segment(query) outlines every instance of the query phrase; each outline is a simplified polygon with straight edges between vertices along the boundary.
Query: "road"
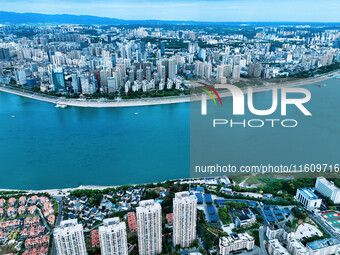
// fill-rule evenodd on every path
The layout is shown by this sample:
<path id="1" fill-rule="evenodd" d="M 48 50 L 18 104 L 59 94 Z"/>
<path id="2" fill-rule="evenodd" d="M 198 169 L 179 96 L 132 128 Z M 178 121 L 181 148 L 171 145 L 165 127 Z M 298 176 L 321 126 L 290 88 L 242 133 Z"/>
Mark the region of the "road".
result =
<path id="1" fill-rule="evenodd" d="M 323 221 L 319 219 L 319 217 L 314 215 L 310 213 L 309 212 L 309 217 L 320 225 L 323 229 L 324 230 L 332 237 L 338 239 L 340 242 L 340 235 L 339 233 L 335 233 L 332 228 L 328 225 L 326 225 Z"/>
<path id="2" fill-rule="evenodd" d="M 55 196 L 57 197 L 53 197 L 57 200 L 58 206 L 58 215 L 57 217 L 55 226 L 59 226 L 62 219 L 63 207 L 62 197 L 60 196 Z M 57 255 L 56 247 L 55 246 L 54 241 L 52 244 L 52 248 L 51 255 Z M 51 233 L 52 235 L 52 232 Z"/>
<path id="3" fill-rule="evenodd" d="M 41 211 L 40 208 L 37 208 L 39 214 L 41 219 L 42 219 L 43 222 L 46 228 L 47 229 L 49 230 L 47 231 L 51 231 L 51 229 L 47 222 L 46 221 L 46 220 Z"/>
<path id="4" fill-rule="evenodd" d="M 56 226 L 59 226 L 62 219 L 62 214 L 63 210 L 62 212 L 63 208 L 62 197 L 55 197 L 57 201 L 58 205 L 58 216 L 56 220 Z"/>
<path id="5" fill-rule="evenodd" d="M 259 233 L 260 245 L 261 250 L 263 255 L 268 255 L 267 251 L 264 244 L 265 237 L 266 231 L 266 227 L 261 226 L 259 229 Z"/>

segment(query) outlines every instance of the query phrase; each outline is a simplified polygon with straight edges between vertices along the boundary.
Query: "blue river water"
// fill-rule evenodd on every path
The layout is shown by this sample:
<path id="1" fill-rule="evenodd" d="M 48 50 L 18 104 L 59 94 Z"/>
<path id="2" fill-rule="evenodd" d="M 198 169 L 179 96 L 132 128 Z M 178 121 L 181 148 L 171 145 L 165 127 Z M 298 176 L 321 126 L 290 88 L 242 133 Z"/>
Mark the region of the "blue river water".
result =
<path id="1" fill-rule="evenodd" d="M 153 182 L 185 177 L 189 177 L 189 142 L 190 108 L 188 103 L 166 105 L 120 108 L 85 108 L 71 107 L 64 109 L 57 108 L 52 104 L 1 92 L 0 93 L 0 188 L 38 189 L 74 187 L 81 185 L 118 185 Z"/>
<path id="2" fill-rule="evenodd" d="M 65 109 L 57 108 L 52 104 L 5 93 L 0 91 L 0 188 L 37 189 L 76 187 L 80 185 L 118 185 L 153 182 L 190 177 L 190 103 L 151 106 L 120 108 L 87 108 L 69 107 Z M 223 136 L 230 136 L 233 145 L 230 153 L 233 163 L 244 160 L 247 165 L 262 158 L 258 156 L 263 154 L 266 159 L 274 158 L 275 162 L 288 163 L 293 159 L 285 156 L 283 152 L 288 152 L 289 157 L 294 152 L 305 160 L 309 158 L 306 154 L 311 153 L 329 159 L 337 158 L 340 164 L 340 80 L 332 79 L 324 82 L 328 86 L 320 88 L 314 85 L 304 86 L 312 92 L 312 100 L 307 104 L 314 117 L 302 122 L 302 127 L 292 130 L 270 129 L 249 129 L 245 132 L 239 130 L 235 133 L 220 131 Z M 256 93 L 256 102 L 271 100 L 271 92 Z M 294 147 L 282 136 L 290 136 L 301 145 L 306 144 L 309 149 L 305 154 L 305 146 Z M 224 98 L 223 101 L 230 104 L 232 98 Z M 279 145 L 275 145 L 277 136 L 281 136 Z M 258 147 L 246 147 L 249 141 Z M 214 152 L 213 148 L 207 150 Z"/>

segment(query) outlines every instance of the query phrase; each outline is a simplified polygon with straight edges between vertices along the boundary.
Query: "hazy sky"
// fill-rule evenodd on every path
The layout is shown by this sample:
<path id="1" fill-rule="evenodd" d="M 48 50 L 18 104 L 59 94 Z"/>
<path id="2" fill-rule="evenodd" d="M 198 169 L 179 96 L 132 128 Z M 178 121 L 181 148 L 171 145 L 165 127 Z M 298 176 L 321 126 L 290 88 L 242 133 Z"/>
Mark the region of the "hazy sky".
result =
<path id="1" fill-rule="evenodd" d="M 28 12 L 33 12 L 49 14 L 83 14 L 124 19 L 137 19 L 180 20 L 211 21 L 239 21 L 243 22 L 250 21 L 290 21 L 323 22 L 340 22 L 340 0 L 207 0 L 203 1 L 187 0 L 114 0 L 109 1 L 97 0 L 68 0 L 70 1 L 60 0 L 0 0 L 1 11 Z"/>

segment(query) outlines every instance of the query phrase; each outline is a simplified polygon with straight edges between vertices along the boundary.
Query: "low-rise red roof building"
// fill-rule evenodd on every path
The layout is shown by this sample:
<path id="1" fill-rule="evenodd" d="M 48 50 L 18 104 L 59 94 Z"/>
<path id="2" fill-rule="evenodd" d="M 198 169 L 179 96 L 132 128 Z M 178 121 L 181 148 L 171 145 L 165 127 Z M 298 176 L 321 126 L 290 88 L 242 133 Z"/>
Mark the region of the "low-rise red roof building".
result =
<path id="1" fill-rule="evenodd" d="M 129 212 L 128 215 L 128 225 L 130 230 L 132 231 L 136 231 L 137 229 L 137 223 L 136 216 L 134 212 Z"/>
<path id="2" fill-rule="evenodd" d="M 97 229 L 93 230 L 92 230 L 90 234 L 90 247 L 93 248 L 99 247 L 100 242 L 99 237 L 99 233 Z"/>
<path id="3" fill-rule="evenodd" d="M 48 222 L 52 227 L 54 224 L 55 220 L 55 216 L 56 215 L 52 214 L 48 216 Z"/>
<path id="4" fill-rule="evenodd" d="M 26 207 L 24 206 L 20 206 L 18 209 L 18 213 L 21 217 L 25 212 L 26 210 Z"/>
<path id="5" fill-rule="evenodd" d="M 174 224 L 173 223 L 173 213 L 169 213 L 167 214 L 166 215 L 167 223 L 170 225 Z"/>
<path id="6" fill-rule="evenodd" d="M 26 203 L 26 197 L 25 196 L 21 196 L 19 199 L 19 204 L 21 205 L 25 205 Z"/>
<path id="7" fill-rule="evenodd" d="M 3 207 L 6 203 L 5 199 L 1 198 L 0 201 L 0 207 Z"/>
<path id="8" fill-rule="evenodd" d="M 14 206 L 16 202 L 16 199 L 14 197 L 10 197 L 12 198 L 9 198 L 9 206 Z"/>

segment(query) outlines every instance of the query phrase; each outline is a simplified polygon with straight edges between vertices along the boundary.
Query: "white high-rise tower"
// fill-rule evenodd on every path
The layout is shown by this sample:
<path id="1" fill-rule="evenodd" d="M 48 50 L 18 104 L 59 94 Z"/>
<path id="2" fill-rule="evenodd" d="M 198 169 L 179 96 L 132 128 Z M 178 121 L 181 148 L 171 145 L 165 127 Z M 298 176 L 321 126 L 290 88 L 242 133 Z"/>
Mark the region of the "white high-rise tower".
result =
<path id="1" fill-rule="evenodd" d="M 175 193 L 175 197 L 173 200 L 173 242 L 174 246 L 179 245 L 182 247 L 189 247 L 194 239 L 196 238 L 196 228 L 197 206 L 197 199 L 195 195 L 192 195 L 187 191 L 183 192 Z"/>
<path id="2" fill-rule="evenodd" d="M 153 200 L 147 200 L 139 202 L 139 207 L 136 208 L 137 220 L 138 243 L 139 249 L 139 255 L 153 255 L 161 253 L 162 249 L 162 228 L 161 217 L 162 219 L 161 210 L 161 205 Z"/>
<path id="3" fill-rule="evenodd" d="M 126 226 L 124 222 L 120 222 L 119 217 L 104 219 L 103 222 L 103 226 L 99 226 L 99 235 L 101 251 L 101 255 L 128 255 L 127 237 L 126 232 Z"/>
<path id="4" fill-rule="evenodd" d="M 76 219 L 72 220 L 61 221 L 60 226 L 55 228 L 53 232 L 57 253 L 59 255 L 87 255 L 83 230 L 83 226 L 80 224 L 78 224 Z"/>

